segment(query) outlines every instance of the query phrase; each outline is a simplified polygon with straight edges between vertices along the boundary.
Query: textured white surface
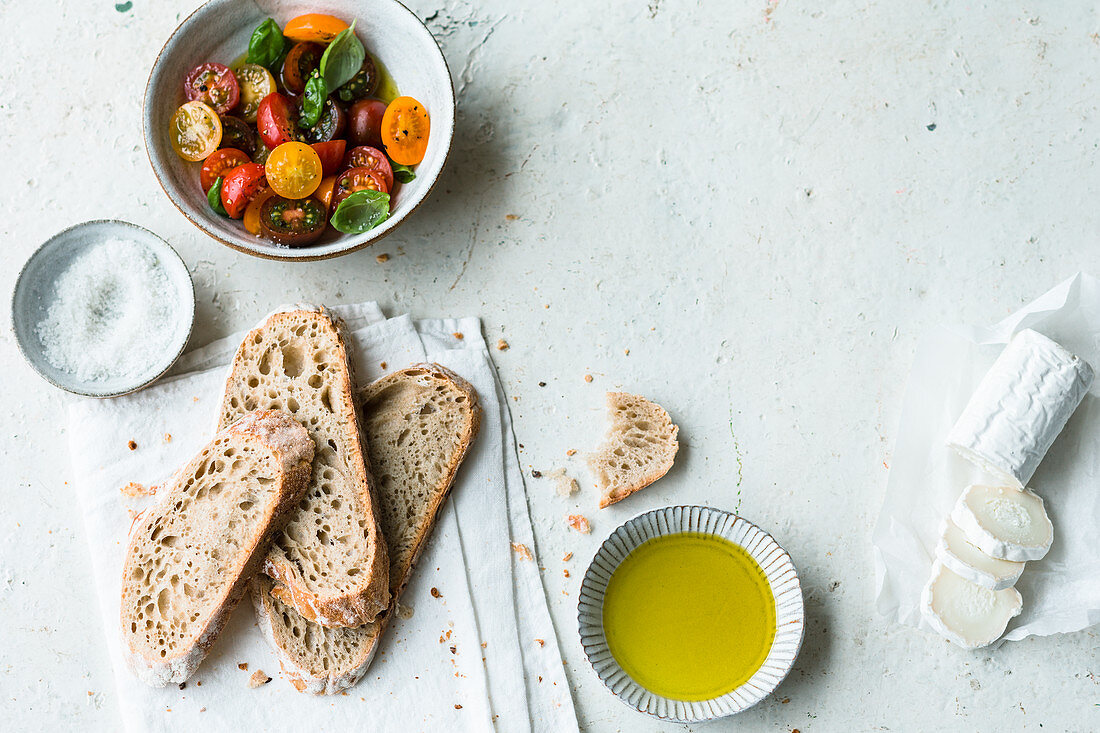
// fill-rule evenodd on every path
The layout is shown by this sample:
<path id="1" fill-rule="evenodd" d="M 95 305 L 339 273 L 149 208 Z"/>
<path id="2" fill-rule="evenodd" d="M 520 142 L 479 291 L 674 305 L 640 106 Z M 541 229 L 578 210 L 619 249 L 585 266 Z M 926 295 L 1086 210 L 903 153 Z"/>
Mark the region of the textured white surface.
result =
<path id="1" fill-rule="evenodd" d="M 5 171 L 0 230 L 8 265 L 0 273 L 0 291 L 10 293 L 17 269 L 38 243 L 72 222 L 114 216 L 148 227 L 176 246 L 193 269 L 198 298 L 195 346 L 248 326 L 280 303 L 300 299 L 335 303 L 379 299 L 391 313 L 483 315 L 490 343 L 504 337 L 512 348 L 495 354 L 513 412 L 525 471 L 564 467 L 582 479 L 582 492 L 563 500 L 546 478 L 528 480 L 538 553 L 583 726 L 589 731 L 669 731 L 611 699 L 584 662 L 576 636 L 575 600 L 583 568 L 602 538 L 627 518 L 660 504 L 696 502 L 740 510 L 790 550 L 806 589 L 807 640 L 790 678 L 756 709 L 698 730 L 1092 730 L 1100 714 L 1100 637 L 1095 630 L 1008 644 L 991 653 L 966 653 L 929 634 L 891 625 L 874 614 L 870 533 L 881 499 L 904 382 L 918 335 L 938 322 L 992 322 L 1079 269 L 1095 271 L 1100 187 L 1097 99 L 1100 23 L 1093 9 L 1005 3 L 826 3 L 635 0 L 610 6 L 412 1 L 444 44 L 460 98 L 454 152 L 434 195 L 398 233 L 373 249 L 335 261 L 293 266 L 249 259 L 205 239 L 171 207 L 155 183 L 141 144 L 140 103 L 148 66 L 194 0 L 138 0 L 123 14 L 109 0 L 40 4 L 0 0 L 0 21 L 11 30 L 0 53 L 0 155 Z M 4 310 L 0 349 L 4 380 L 0 458 L 7 480 L 0 530 L 0 707 L 7 729 L 24 730 L 62 719 L 74 729 L 113 730 L 119 725 L 111 678 L 87 579 L 83 532 L 67 482 L 63 395 L 38 379 L 17 353 Z M 665 405 L 681 428 L 682 450 L 670 474 L 645 491 L 599 513 L 577 454 L 600 440 L 604 390 L 623 388 Z M 594 522 L 591 536 L 566 528 L 563 515 L 579 509 Z"/>

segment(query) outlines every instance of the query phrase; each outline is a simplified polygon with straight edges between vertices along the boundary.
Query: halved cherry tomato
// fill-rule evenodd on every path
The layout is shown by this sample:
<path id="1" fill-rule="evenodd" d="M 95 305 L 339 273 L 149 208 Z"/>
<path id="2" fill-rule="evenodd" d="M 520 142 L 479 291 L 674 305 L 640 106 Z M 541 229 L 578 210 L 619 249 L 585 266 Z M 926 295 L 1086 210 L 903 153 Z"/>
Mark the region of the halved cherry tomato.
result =
<path id="1" fill-rule="evenodd" d="M 382 138 L 387 152 L 392 160 L 403 165 L 416 165 L 422 161 L 426 150 L 430 129 L 430 121 L 428 113 L 420 103 L 412 97 L 402 96 L 390 103 L 386 110 L 382 123 Z"/>
<path id="2" fill-rule="evenodd" d="M 223 206 L 230 217 L 237 219 L 241 218 L 247 205 L 266 185 L 264 166 L 254 163 L 245 163 L 231 170 L 224 176 L 221 192 L 221 199 Z"/>
<path id="3" fill-rule="evenodd" d="M 337 176 L 333 175 L 322 178 L 317 190 L 311 195 L 323 204 L 326 211 L 329 211 L 332 201 L 334 188 Z"/>
<path id="4" fill-rule="evenodd" d="M 332 205 L 333 211 L 346 198 L 352 193 L 361 190 L 368 189 L 388 193 L 389 189 L 384 180 L 376 171 L 361 167 L 347 170 L 337 176 L 333 196 Z"/>
<path id="5" fill-rule="evenodd" d="M 316 190 L 322 177 L 322 165 L 319 156 L 310 146 L 300 142 L 287 142 L 272 150 L 265 165 L 268 185 L 279 195 L 291 199 L 299 199 L 307 197 Z"/>
<path id="6" fill-rule="evenodd" d="M 208 191 L 217 179 L 224 176 L 233 169 L 250 161 L 248 155 L 238 149 L 230 148 L 221 148 L 210 155 L 203 163 L 200 173 L 200 183 L 204 192 Z"/>
<path id="7" fill-rule="evenodd" d="M 196 162 L 205 159 L 218 148 L 222 137 L 222 127 L 220 119 L 214 109 L 200 101 L 190 101 L 179 107 L 171 119 L 169 133 L 171 144 L 178 155 L 185 160 Z"/>
<path id="8" fill-rule="evenodd" d="M 329 141 L 314 143 L 311 146 L 318 155 L 320 159 L 322 167 L 323 175 L 327 176 L 335 174 L 343 167 L 344 155 L 346 147 L 346 141 L 342 139 L 337 139 Z"/>
<path id="9" fill-rule="evenodd" d="M 377 66 L 369 53 L 365 57 L 360 70 L 348 81 L 336 91 L 337 97 L 346 104 L 351 102 L 369 97 L 374 94 L 378 86 L 380 78 Z"/>
<path id="10" fill-rule="evenodd" d="M 266 96 L 277 91 L 274 77 L 269 70 L 257 64 L 250 64 L 246 63 L 236 68 L 235 73 L 239 86 L 240 92 L 238 113 L 245 121 L 255 122 L 259 104 Z"/>
<path id="11" fill-rule="evenodd" d="M 365 99 L 355 102 L 350 108 L 348 114 L 348 135 L 349 143 L 354 146 L 368 145 L 378 148 L 382 147 L 381 130 L 382 122 L 387 106 L 383 101 L 376 99 Z"/>
<path id="12" fill-rule="evenodd" d="M 309 143 L 325 142 L 341 136 L 346 126 L 346 114 L 341 106 L 337 104 L 331 99 L 326 99 L 319 121 L 315 125 L 300 132 L 301 139 Z"/>
<path id="13" fill-rule="evenodd" d="M 244 152 L 251 156 L 255 151 L 256 142 L 253 130 L 248 124 L 238 117 L 225 115 L 221 117 L 222 131 L 222 139 L 219 148 L 235 148 Z"/>
<path id="14" fill-rule="evenodd" d="M 311 198 L 292 200 L 279 196 L 273 196 L 264 202 L 260 211 L 260 224 L 262 235 L 282 245 L 294 247 L 307 245 L 312 243 L 321 236 L 328 223 L 327 212 L 319 201 Z"/>
<path id="15" fill-rule="evenodd" d="M 392 167 L 384 154 L 376 148 L 368 146 L 359 146 L 350 150 L 345 160 L 345 168 L 356 168 L 361 167 L 373 170 L 383 177 L 388 189 L 392 190 L 394 178 Z"/>
<path id="16" fill-rule="evenodd" d="M 324 49 L 319 44 L 308 42 L 302 42 L 294 45 L 287 54 L 283 67 L 282 74 L 283 83 L 287 90 L 294 94 L 301 94 L 311 73 L 318 68 Z"/>
<path id="17" fill-rule="evenodd" d="M 297 115 L 295 106 L 287 96 L 277 92 L 269 95 L 260 102 L 257 113 L 257 125 L 260 136 L 267 148 L 272 150 L 282 144 L 296 140 L 296 125 Z"/>
<path id="18" fill-rule="evenodd" d="M 283 35 L 291 40 L 300 42 L 307 41 L 326 44 L 332 41 L 339 33 L 348 28 L 348 24 L 338 18 L 326 14 L 312 13 L 295 17 L 287 23 L 283 30 Z"/>
<path id="19" fill-rule="evenodd" d="M 192 69 L 185 79 L 184 88 L 187 101 L 201 101 L 212 107 L 218 114 L 225 114 L 237 105 L 239 98 L 239 86 L 236 77 L 228 67 L 217 63 L 204 63 Z"/>
<path id="20" fill-rule="evenodd" d="M 247 231 L 254 235 L 261 236 L 260 217 L 261 207 L 266 200 L 277 195 L 270 187 L 266 187 L 252 198 L 245 210 L 242 221 L 243 225 Z"/>

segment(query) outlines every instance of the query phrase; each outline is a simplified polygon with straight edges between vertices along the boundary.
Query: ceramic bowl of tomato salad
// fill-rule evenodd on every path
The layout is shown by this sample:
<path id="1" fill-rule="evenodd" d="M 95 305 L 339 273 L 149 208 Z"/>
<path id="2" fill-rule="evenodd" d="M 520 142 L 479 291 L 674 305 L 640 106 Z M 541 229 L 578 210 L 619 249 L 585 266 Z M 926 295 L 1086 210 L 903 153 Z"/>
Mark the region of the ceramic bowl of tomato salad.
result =
<path id="1" fill-rule="evenodd" d="M 397 0 L 319 0 L 315 2 L 278 2 L 274 0 L 210 0 L 182 22 L 163 47 L 152 68 L 144 97 L 144 140 L 154 173 L 171 202 L 200 230 L 231 248 L 259 257 L 290 261 L 328 259 L 363 248 L 391 233 L 424 202 L 446 163 L 453 137 L 455 102 L 451 77 L 439 45 L 421 20 Z M 320 70 L 317 63 L 339 33 L 354 22 L 350 30 L 366 51 L 362 73 L 348 67 L 343 77 L 335 49 Z M 285 41 L 277 58 L 267 65 L 270 78 L 253 63 L 265 50 L 257 45 L 258 29 L 270 19 Z M 424 135 L 412 140 L 402 136 L 409 119 L 423 119 Z M 375 216 L 379 204 L 375 192 L 388 192 L 388 216 Z M 381 83 L 366 72 L 372 60 L 377 67 Z"/>

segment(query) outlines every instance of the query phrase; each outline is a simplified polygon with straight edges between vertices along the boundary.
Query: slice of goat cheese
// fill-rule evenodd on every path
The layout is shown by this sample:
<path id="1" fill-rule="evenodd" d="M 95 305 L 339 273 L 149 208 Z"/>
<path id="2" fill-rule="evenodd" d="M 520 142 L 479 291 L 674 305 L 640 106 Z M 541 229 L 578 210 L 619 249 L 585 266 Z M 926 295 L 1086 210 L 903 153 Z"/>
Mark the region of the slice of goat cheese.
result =
<path id="1" fill-rule="evenodd" d="M 1092 385 L 1094 374 L 1090 365 L 1050 339 L 1032 330 L 1024 330 L 1014 336 L 982 380 L 947 437 L 947 444 L 959 454 L 1007 484 L 1022 489 L 1029 481 L 1048 450 Z"/>
<path id="2" fill-rule="evenodd" d="M 949 569 L 971 582 L 994 591 L 1012 587 L 1019 578 L 1025 567 L 1025 563 L 995 558 L 986 554 L 968 540 L 965 533 L 950 519 L 945 519 L 941 527 L 941 536 L 935 552 L 937 558 Z"/>
<path id="3" fill-rule="evenodd" d="M 1019 614 L 1022 608 L 1022 597 L 1014 587 L 995 591 L 973 583 L 946 567 L 943 563 L 936 561 L 933 565 L 932 574 L 922 593 L 922 612 L 929 625 L 940 634 L 953 643 L 967 649 L 975 649 L 989 645 L 1002 636 L 1010 620 Z"/>
<path id="4" fill-rule="evenodd" d="M 1027 489 L 1020 490 L 1010 487 L 972 485 L 967 488 L 958 499 L 949 517 L 963 532 L 970 543 L 992 558 L 1020 562 L 1040 559 L 1045 556 L 1053 541 L 1053 526 L 1046 512 L 1042 497 Z"/>

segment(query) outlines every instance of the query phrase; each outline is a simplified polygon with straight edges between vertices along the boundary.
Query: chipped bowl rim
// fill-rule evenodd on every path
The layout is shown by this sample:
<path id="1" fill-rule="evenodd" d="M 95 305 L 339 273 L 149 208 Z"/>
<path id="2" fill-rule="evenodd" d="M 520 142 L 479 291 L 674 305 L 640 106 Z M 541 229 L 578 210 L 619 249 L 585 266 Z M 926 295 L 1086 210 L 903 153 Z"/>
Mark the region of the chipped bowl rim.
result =
<path id="1" fill-rule="evenodd" d="M 597 551 L 583 577 L 578 604 L 578 620 L 580 639 L 585 654 L 596 675 L 613 694 L 631 708 L 663 720 L 684 723 L 700 722 L 730 716 L 752 707 L 776 689 L 789 673 L 800 650 L 805 628 L 804 605 L 799 578 L 789 554 L 772 536 L 754 524 L 730 512 L 703 506 L 670 506 L 649 511 L 625 522 L 610 534 Z M 660 696 L 642 687 L 625 672 L 610 652 L 603 626 L 602 611 L 604 596 L 611 575 L 632 551 L 649 539 L 683 533 L 699 533 L 721 537 L 746 550 L 764 571 L 776 605 L 776 633 L 766 660 L 747 682 L 723 695 L 705 701 L 680 701 Z"/>

